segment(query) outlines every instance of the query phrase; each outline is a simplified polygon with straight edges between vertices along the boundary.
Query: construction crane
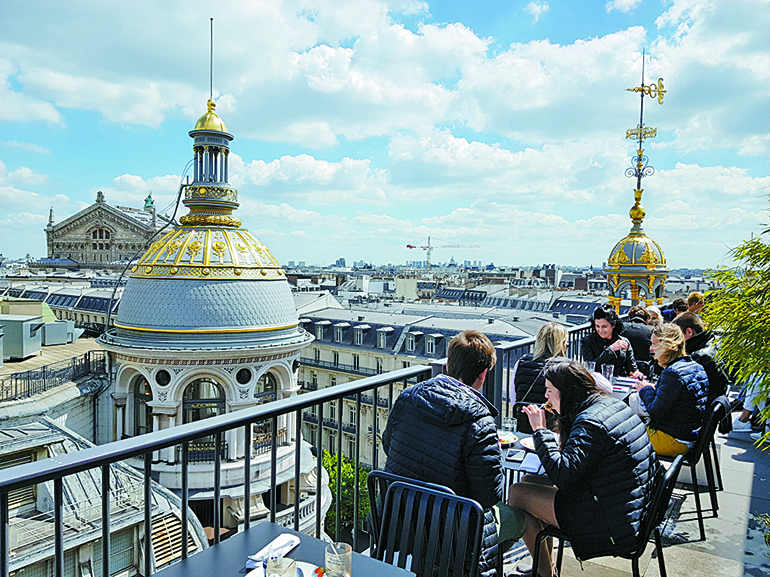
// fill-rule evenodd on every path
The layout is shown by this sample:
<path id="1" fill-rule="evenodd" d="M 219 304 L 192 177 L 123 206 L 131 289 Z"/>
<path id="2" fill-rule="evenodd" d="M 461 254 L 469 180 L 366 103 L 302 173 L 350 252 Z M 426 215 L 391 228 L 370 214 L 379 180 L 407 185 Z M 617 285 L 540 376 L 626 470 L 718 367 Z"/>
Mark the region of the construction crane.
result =
<path id="1" fill-rule="evenodd" d="M 421 249 L 426 251 L 427 260 L 427 268 L 431 269 L 431 259 L 432 251 L 437 248 L 480 248 L 479 245 L 467 245 L 453 244 L 435 245 L 431 245 L 431 237 L 427 236 L 427 244 L 420 246 L 408 244 L 405 246 L 410 249 Z M 441 241 L 445 243 L 449 241 Z"/>

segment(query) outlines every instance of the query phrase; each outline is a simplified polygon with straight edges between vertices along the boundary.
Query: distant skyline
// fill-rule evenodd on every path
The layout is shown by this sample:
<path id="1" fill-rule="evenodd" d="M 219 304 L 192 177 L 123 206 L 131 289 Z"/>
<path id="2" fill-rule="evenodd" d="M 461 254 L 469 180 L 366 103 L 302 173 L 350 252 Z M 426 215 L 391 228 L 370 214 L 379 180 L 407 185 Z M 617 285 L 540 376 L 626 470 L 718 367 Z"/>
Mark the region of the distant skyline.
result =
<path id="1" fill-rule="evenodd" d="M 29 2 L 4 4 L 0 35 L 0 252 L 8 257 L 46 256 L 44 229 L 52 206 L 57 223 L 92 203 L 100 189 L 110 204 L 140 207 L 151 190 L 158 210 L 171 205 L 192 149 L 188 133 L 205 110 L 209 92 L 209 17 L 214 17 L 214 96 L 219 114 L 232 134 L 231 182 L 238 188 L 242 223 L 281 261 L 396 263 L 424 259 L 424 251 L 406 249 L 433 237 L 445 244 L 476 245 L 480 248 L 436 249 L 434 262 L 477 260 L 503 265 L 554 264 L 599 267 L 629 228 L 635 181 L 624 176 L 636 147 L 624 134 L 639 121 L 639 96 L 624 90 L 640 84 L 642 48 L 647 52 L 645 83 L 665 79 L 664 105 L 645 99 L 645 124 L 659 130 L 644 146 L 656 173 L 643 180 L 646 233 L 662 246 L 670 268 L 709 268 L 724 262 L 729 249 L 766 227 L 770 176 L 770 0 L 613 0 L 602 2 L 490 0 L 486 3 L 405 0 L 209 2 Z"/>

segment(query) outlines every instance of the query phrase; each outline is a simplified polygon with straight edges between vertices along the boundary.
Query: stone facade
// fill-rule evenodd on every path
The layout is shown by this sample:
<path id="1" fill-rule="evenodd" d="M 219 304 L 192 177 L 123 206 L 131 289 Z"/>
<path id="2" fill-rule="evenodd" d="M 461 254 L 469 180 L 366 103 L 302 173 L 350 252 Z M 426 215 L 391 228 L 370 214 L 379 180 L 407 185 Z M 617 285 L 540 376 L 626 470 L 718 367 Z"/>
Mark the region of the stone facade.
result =
<path id="1" fill-rule="evenodd" d="M 138 256 L 137 252 L 143 251 L 145 244 L 165 223 L 163 219 L 157 216 L 150 200 L 143 210 L 112 206 L 107 203 L 103 194 L 100 190 L 94 204 L 57 224 L 53 223 L 53 212 L 50 213 L 48 226 L 46 230 L 48 258 L 68 258 L 83 266 L 96 266 L 109 269 L 112 263 L 129 260 Z"/>

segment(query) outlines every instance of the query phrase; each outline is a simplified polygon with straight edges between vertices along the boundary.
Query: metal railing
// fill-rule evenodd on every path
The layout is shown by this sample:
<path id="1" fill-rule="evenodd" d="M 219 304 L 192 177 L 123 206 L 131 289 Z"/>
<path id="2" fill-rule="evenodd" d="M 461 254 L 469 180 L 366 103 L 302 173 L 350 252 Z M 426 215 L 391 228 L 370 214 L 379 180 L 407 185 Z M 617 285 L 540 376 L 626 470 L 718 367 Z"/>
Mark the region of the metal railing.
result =
<path id="1" fill-rule="evenodd" d="M 311 367 L 321 368 L 342 373 L 371 376 L 377 374 L 376 369 L 358 366 L 332 362 L 328 361 L 315 360 L 314 358 L 306 357 L 300 357 L 300 364 L 304 366 Z"/>
<path id="2" fill-rule="evenodd" d="M 301 438 L 302 413 L 314 407 L 320 422 L 324 420 L 324 404 L 337 402 L 336 413 L 342 415 L 344 398 L 354 395 L 358 423 L 366 403 L 362 400 L 363 392 L 370 393 L 372 400 L 387 391 L 388 405 L 392 406 L 396 384 L 407 386 L 431 377 L 434 369 L 429 366 L 415 366 L 269 403 L 67 454 L 7 469 L 0 480 L 0 577 L 9 577 L 11 545 L 9 514 L 9 491 L 53 480 L 53 514 L 54 576 L 63 576 L 65 520 L 68 512 L 64 502 L 63 477 L 92 469 L 101 469 L 102 490 L 100 499 L 101 519 L 102 575 L 110 575 L 110 515 L 115 506 L 110 499 L 111 464 L 139 456 L 143 461 L 143 496 L 135 503 L 144 505 L 143 575 L 149 576 L 152 572 L 152 544 L 151 487 L 153 454 L 165 448 L 181 445 L 181 507 L 182 543 L 188 543 L 189 446 L 202 437 L 211 436 L 214 440 L 213 447 L 221 446 L 227 431 L 241 429 L 245 438 L 250 438 L 253 424 L 269 424 L 272 431 L 278 431 L 278 418 L 292 415 L 294 430 L 287 433 L 296 440 Z M 301 503 L 301 489 L 294 490 L 294 505 L 277 516 L 277 460 L 280 434 L 270 436 L 270 521 L 290 524 L 299 531 L 301 521 L 309 515 L 311 504 L 315 513 L 315 533 L 320 536 L 322 529 L 322 457 L 324 448 L 336 453 L 338 470 L 342 468 L 344 422 L 338 419 L 334 446 L 324 446 L 323 435 L 316 435 L 314 457 L 316 472 L 315 501 Z M 221 511 L 221 474 L 222 454 L 214 450 L 213 491 L 214 544 L 219 542 Z M 365 436 L 355 433 L 354 527 L 360 527 L 358 479 Z M 251 500 L 252 452 L 247 450 L 243 460 L 244 474 L 244 504 Z M 337 524 L 324 529 L 339 540 L 342 486 L 332 487 Z M 293 442 L 294 487 L 301 488 L 301 443 Z M 375 429 L 371 446 L 371 466 L 378 468 L 380 431 L 375 420 Z M 251 519 L 249 514 L 244 516 L 244 530 L 249 530 Z M 353 531 L 354 547 L 358 547 L 358 531 Z M 182 547 L 181 556 L 187 558 L 187 547 Z"/>
<path id="3" fill-rule="evenodd" d="M 50 364 L 31 370 L 14 373 L 5 377 L 0 377 L 0 402 L 28 398 L 74 380 L 81 378 L 90 374 L 106 374 L 106 352 L 99 349 L 87 352 L 80 356 Z"/>

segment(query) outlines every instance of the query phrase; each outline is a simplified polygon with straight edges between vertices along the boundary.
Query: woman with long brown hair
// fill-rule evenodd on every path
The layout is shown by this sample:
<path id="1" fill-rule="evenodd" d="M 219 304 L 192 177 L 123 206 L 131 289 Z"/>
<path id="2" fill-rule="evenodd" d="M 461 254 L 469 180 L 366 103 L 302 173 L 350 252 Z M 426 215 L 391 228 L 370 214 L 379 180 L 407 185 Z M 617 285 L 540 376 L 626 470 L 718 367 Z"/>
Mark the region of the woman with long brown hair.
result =
<path id="1" fill-rule="evenodd" d="M 558 418 L 559 438 L 546 427 L 545 411 L 534 404 L 524 408 L 534 432 L 533 438 L 536 450 L 548 478 L 528 476 L 511 486 L 509 504 L 523 510 L 527 517 L 527 528 L 523 538 L 529 550 L 533 552 L 536 535 L 547 525 L 553 525 L 567 533 L 577 559 L 630 552 L 635 547 L 641 519 L 648 506 L 653 479 L 658 470 L 658 465 L 644 425 L 628 406 L 616 399 L 599 395 L 592 375 L 579 362 L 558 359 L 545 366 L 546 397 Z M 538 566 L 542 576 L 552 576 L 550 544 L 544 550 Z"/>

